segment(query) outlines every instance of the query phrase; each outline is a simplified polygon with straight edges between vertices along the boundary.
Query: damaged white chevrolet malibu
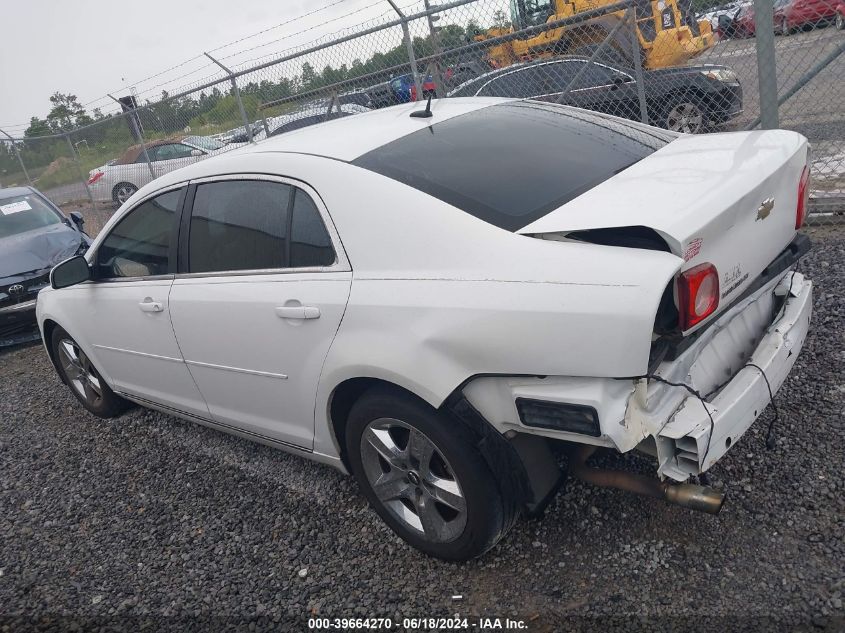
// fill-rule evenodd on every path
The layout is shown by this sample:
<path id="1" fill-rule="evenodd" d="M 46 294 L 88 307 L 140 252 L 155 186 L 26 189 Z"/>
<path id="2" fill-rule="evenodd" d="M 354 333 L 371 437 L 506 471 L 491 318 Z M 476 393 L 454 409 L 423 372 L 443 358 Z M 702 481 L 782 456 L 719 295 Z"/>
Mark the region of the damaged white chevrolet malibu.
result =
<path id="1" fill-rule="evenodd" d="M 114 215 L 85 255 L 57 265 L 36 305 L 46 350 L 64 382 L 89 411 L 103 417 L 119 415 L 131 401 L 279 447 L 353 473 L 376 512 L 409 544 L 439 558 L 461 560 L 480 555 L 500 540 L 522 512 L 539 512 L 562 478 L 553 446 L 573 446 L 569 472 L 588 481 L 659 497 L 690 508 L 717 512 L 724 499 L 719 491 L 686 480 L 705 472 L 739 440 L 786 379 L 809 328 L 812 284 L 793 268 L 810 246 L 799 230 L 807 210 L 808 144 L 797 132 L 767 131 L 685 136 L 582 110 L 538 102 L 495 99 L 450 99 L 429 105 L 407 104 L 306 128 L 169 173 L 140 189 Z M 597 470 L 585 463 L 595 447 L 646 453 L 654 458 L 655 477 Z"/>

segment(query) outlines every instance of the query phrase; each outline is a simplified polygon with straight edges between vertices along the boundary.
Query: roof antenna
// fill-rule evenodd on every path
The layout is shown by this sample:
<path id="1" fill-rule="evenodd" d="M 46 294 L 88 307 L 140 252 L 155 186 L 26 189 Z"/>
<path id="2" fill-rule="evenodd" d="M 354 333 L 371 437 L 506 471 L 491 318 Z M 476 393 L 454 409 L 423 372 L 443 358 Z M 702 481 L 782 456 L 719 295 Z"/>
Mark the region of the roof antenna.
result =
<path id="1" fill-rule="evenodd" d="M 431 109 L 432 92 L 428 97 L 427 104 L 425 110 L 419 111 L 419 110 L 411 112 L 410 116 L 416 118 L 428 118 L 433 116 Z"/>

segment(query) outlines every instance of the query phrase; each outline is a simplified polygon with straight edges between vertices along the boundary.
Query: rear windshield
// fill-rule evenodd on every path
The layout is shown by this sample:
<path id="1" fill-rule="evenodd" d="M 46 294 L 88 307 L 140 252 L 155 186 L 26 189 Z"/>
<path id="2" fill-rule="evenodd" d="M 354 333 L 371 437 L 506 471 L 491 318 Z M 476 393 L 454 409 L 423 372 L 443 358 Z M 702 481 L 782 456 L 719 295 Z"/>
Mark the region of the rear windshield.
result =
<path id="1" fill-rule="evenodd" d="M 5 197 L 0 194 L 0 238 L 3 238 L 36 229 L 60 223 L 63 219 L 35 193 Z"/>
<path id="2" fill-rule="evenodd" d="M 652 153 L 675 137 L 670 133 L 582 110 L 531 101 L 520 101 L 491 106 L 426 127 L 362 155 L 352 163 L 416 188 L 502 229 L 516 231 L 576 197 Z"/>

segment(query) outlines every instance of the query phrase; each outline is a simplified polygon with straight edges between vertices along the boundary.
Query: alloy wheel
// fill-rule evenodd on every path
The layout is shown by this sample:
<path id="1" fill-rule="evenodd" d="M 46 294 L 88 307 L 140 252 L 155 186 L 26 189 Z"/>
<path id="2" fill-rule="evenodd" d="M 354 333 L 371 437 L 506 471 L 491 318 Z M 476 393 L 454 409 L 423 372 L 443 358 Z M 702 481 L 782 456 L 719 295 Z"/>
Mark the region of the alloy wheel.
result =
<path id="1" fill-rule="evenodd" d="M 672 108 L 668 113 L 666 119 L 666 126 L 669 130 L 686 133 L 696 134 L 702 130 L 704 123 L 704 116 L 699 107 L 692 103 L 687 102 L 683 102 Z"/>
<path id="2" fill-rule="evenodd" d="M 58 345 L 59 360 L 67 379 L 74 390 L 92 406 L 98 405 L 102 400 L 103 396 L 101 378 L 85 354 L 72 339 L 63 338 Z"/>
<path id="3" fill-rule="evenodd" d="M 845 29 L 845 16 L 841 13 L 837 13 L 836 17 L 835 24 L 836 29 L 841 30 Z"/>
<path id="4" fill-rule="evenodd" d="M 125 203 L 137 190 L 137 188 L 130 184 L 122 184 L 117 187 L 116 190 L 115 196 L 119 204 Z"/>
<path id="5" fill-rule="evenodd" d="M 398 521 L 430 542 L 443 543 L 455 540 L 463 533 L 467 520 L 467 506 L 463 490 L 447 460 L 430 438 L 409 424 L 393 418 L 380 418 L 369 422 L 362 435 L 360 447 L 363 467 L 369 484 L 379 501 Z"/>
<path id="6" fill-rule="evenodd" d="M 781 24 L 781 33 L 786 36 L 790 35 L 790 30 L 787 19 L 783 17 Z"/>

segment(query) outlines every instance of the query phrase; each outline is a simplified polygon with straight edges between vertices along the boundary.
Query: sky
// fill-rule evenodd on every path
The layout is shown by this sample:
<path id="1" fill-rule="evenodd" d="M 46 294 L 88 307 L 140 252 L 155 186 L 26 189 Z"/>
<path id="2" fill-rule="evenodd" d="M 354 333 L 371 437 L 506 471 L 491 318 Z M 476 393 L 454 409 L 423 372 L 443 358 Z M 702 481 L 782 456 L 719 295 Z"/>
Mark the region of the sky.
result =
<path id="1" fill-rule="evenodd" d="M 105 94 L 125 95 L 132 85 L 148 98 L 158 97 L 163 87 L 173 91 L 221 71 L 200 55 L 206 51 L 235 67 L 257 57 L 265 58 L 294 46 L 299 46 L 345 29 L 355 29 L 374 20 L 385 22 L 395 16 L 386 0 L 153 0 L 113 2 L 98 0 L 1 0 L 0 21 L 4 25 L 0 58 L 0 128 L 16 137 L 22 134 L 32 116 L 45 117 L 51 106 L 48 97 L 56 91 L 75 94 L 89 110 L 97 106 L 107 113 L 117 108 Z M 397 4 L 410 12 L 421 9 L 421 0 L 397 0 Z M 361 48 L 378 46 L 374 37 L 368 44 L 361 42 Z M 227 47 L 219 48 L 242 38 L 248 38 Z"/>

